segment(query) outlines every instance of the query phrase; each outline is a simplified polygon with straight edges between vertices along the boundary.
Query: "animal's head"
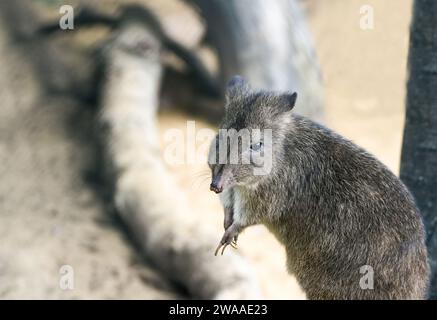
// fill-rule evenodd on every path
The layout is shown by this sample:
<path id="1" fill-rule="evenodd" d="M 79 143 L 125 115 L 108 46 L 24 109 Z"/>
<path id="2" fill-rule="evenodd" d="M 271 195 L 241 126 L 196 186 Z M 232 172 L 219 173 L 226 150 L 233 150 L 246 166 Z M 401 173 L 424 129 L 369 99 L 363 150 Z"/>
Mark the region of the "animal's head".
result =
<path id="1" fill-rule="evenodd" d="M 291 111 L 296 103 L 297 93 L 281 93 L 252 90 L 247 82 L 239 76 L 234 76 L 228 84 L 226 95 L 226 113 L 217 135 L 211 144 L 208 161 L 212 174 L 211 190 L 218 193 L 235 185 L 254 186 L 270 175 L 273 167 L 280 159 L 283 149 L 283 143 L 286 134 L 292 125 Z"/>

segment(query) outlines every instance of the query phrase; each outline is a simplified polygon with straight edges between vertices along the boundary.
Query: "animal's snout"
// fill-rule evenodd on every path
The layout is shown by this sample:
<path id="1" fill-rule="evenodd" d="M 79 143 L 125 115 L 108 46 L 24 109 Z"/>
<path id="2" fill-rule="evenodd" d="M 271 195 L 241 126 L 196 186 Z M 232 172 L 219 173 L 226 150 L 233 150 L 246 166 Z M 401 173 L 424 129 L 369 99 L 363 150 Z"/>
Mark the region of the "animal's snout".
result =
<path id="1" fill-rule="evenodd" d="M 217 173 L 219 174 L 213 175 L 211 184 L 210 185 L 210 190 L 215 192 L 216 193 L 221 193 L 223 190 L 223 178 L 221 173 Z"/>
<path id="2" fill-rule="evenodd" d="M 210 186 L 210 190 L 213 191 L 218 194 L 222 192 L 224 188 L 224 176 L 223 171 L 224 173 L 224 167 L 223 165 L 219 165 L 215 167 L 214 167 L 212 171 L 212 180 Z"/>
<path id="3" fill-rule="evenodd" d="M 218 194 L 219 192 L 220 194 L 223 190 L 223 186 L 218 186 L 218 184 L 213 181 L 210 185 L 210 190 L 213 191 Z"/>

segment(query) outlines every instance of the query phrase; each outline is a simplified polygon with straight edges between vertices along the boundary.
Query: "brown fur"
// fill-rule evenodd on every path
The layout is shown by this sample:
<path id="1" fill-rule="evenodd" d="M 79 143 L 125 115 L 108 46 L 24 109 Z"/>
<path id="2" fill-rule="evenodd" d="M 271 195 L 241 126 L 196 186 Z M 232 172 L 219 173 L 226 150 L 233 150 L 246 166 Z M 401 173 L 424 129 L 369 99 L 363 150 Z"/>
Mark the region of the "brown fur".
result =
<path id="1" fill-rule="evenodd" d="M 220 141 L 220 136 L 212 145 L 209 160 L 213 177 L 212 189 L 220 193 L 225 210 L 225 233 L 220 245 L 226 246 L 236 240 L 239 233 L 247 226 L 263 223 L 286 248 L 288 270 L 295 276 L 310 299 L 425 299 L 429 278 L 429 271 L 422 219 L 411 195 L 402 182 L 381 163 L 366 151 L 332 131 L 303 117 L 291 114 L 296 97 L 292 95 L 267 92 L 253 92 L 241 78 L 233 78 L 228 90 L 226 112 L 221 128 L 239 130 L 243 129 L 268 128 L 274 130 L 270 147 L 266 141 L 262 148 L 272 147 L 272 171 L 264 176 L 252 175 L 254 164 L 215 164 L 213 157 Z M 360 273 L 360 268 L 367 265 L 373 267 L 374 289 L 362 289 L 360 281 L 365 274 Z"/>

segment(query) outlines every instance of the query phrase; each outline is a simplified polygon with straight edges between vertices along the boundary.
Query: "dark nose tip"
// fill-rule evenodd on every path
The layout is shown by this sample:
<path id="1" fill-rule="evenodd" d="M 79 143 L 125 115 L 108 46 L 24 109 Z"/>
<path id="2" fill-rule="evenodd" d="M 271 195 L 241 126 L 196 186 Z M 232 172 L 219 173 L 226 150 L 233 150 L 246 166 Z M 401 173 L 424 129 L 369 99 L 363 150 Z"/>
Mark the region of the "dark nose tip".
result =
<path id="1" fill-rule="evenodd" d="M 210 190 L 213 191 L 218 194 L 219 192 L 220 194 L 223 190 L 223 188 L 222 187 L 218 187 L 216 184 L 212 183 L 210 185 Z"/>

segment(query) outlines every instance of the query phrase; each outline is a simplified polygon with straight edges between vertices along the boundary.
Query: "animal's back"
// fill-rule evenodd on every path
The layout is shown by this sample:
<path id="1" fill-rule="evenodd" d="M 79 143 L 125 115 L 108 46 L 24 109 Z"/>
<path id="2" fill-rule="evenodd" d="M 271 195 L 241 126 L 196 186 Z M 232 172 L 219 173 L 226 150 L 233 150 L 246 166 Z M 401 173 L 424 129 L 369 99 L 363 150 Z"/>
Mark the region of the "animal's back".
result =
<path id="1" fill-rule="evenodd" d="M 412 197 L 402 182 L 381 163 L 362 149 L 326 128 L 300 117 L 296 117 L 293 131 L 284 150 L 285 163 L 278 173 L 282 180 L 275 183 L 280 190 L 271 185 L 262 186 L 255 196 L 264 195 L 264 201 L 275 204 L 267 216 L 276 218 L 264 222 L 286 247 L 288 268 L 297 278 L 310 299 L 420 299 L 425 297 L 429 273 L 422 220 Z M 373 271 L 373 289 L 369 289 L 369 273 Z M 258 209 L 269 210 L 266 206 Z"/>

